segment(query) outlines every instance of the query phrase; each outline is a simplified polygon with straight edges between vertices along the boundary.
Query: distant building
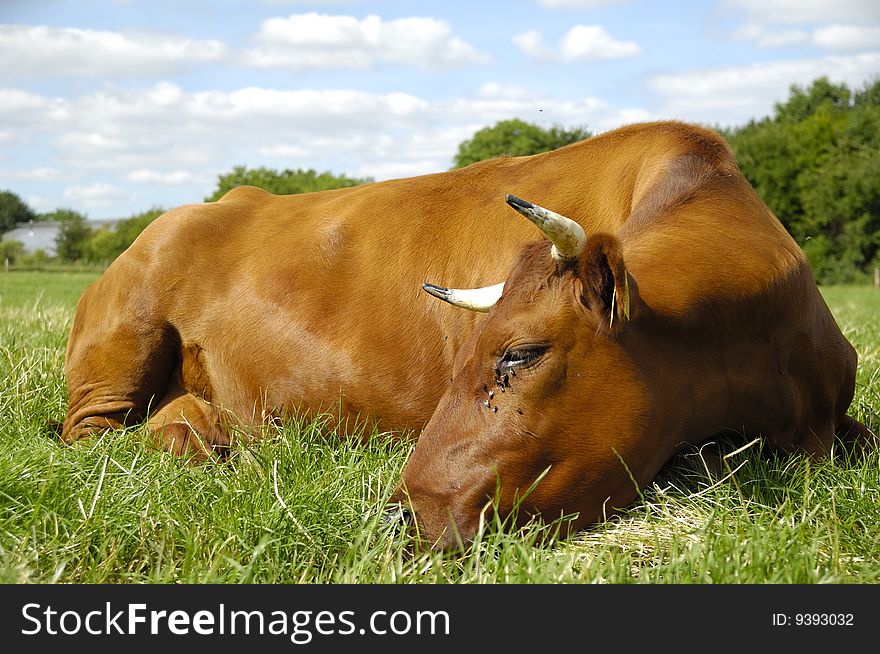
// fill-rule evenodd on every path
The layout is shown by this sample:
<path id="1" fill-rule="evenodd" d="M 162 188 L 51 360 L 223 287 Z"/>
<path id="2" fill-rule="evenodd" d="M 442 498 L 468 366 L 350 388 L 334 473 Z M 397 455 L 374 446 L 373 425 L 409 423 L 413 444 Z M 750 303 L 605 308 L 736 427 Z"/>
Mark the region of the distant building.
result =
<path id="1" fill-rule="evenodd" d="M 56 256 L 56 238 L 63 223 L 55 221 L 29 221 L 28 223 L 20 224 L 13 229 L 0 235 L 4 241 L 16 240 L 24 244 L 25 252 L 30 254 L 41 248 L 49 256 Z M 102 220 L 89 220 L 88 225 L 94 229 L 104 228 L 111 229 L 116 225 L 119 219 L 106 219 Z"/>
<path id="2" fill-rule="evenodd" d="M 62 224 L 54 221 L 45 221 L 39 222 L 29 221 L 28 223 L 19 225 L 13 229 L 2 234 L 2 240 L 7 241 L 16 240 L 24 244 L 25 251 L 29 254 L 41 248 L 48 256 L 54 256 L 56 252 L 56 237 Z"/>

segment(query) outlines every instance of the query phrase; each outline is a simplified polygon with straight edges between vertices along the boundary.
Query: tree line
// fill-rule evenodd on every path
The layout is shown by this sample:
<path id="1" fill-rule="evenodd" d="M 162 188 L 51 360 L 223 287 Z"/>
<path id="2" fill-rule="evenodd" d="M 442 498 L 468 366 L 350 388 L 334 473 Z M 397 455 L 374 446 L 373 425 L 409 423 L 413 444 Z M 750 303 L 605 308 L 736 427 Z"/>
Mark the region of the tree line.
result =
<path id="1" fill-rule="evenodd" d="M 867 276 L 880 262 L 880 79 L 856 91 L 821 78 L 806 88 L 792 87 L 787 102 L 776 104 L 773 115 L 722 133 L 733 148 L 739 166 L 752 185 L 804 251 L 819 282 L 851 282 Z"/>
<path id="2" fill-rule="evenodd" d="M 880 262 L 880 78 L 855 90 L 822 77 L 806 87 L 791 86 L 787 100 L 776 104 L 771 115 L 734 128 L 717 128 L 730 145 L 745 176 L 804 251 L 819 283 L 862 282 Z M 107 264 L 127 248 L 148 224 L 164 212 L 158 207 L 116 222 L 113 226 L 94 228 L 85 216 L 67 208 L 39 216 L 11 191 L 0 192 L 0 233 L 28 220 L 55 220 L 61 224 L 56 242 L 58 260 Z M 492 157 L 537 154 L 588 138 L 593 134 L 585 128 L 542 127 L 514 118 L 480 130 L 459 145 L 452 164 L 455 169 Z M 280 170 L 237 166 L 230 172 L 219 176 L 215 191 L 204 200 L 214 201 L 236 186 L 254 185 L 279 194 L 293 194 L 355 186 L 372 180 L 300 168 Z M 25 265 L 49 260 L 45 254 L 25 255 L 22 244 L 0 240 L 0 257 Z"/>

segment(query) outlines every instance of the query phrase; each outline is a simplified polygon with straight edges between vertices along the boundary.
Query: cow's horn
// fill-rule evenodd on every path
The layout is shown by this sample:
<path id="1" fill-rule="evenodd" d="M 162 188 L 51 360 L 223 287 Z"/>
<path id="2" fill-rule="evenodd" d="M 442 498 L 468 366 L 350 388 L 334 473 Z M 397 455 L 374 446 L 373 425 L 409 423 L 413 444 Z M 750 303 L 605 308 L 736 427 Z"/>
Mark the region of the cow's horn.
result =
<path id="1" fill-rule="evenodd" d="M 507 195 L 506 200 L 508 204 L 531 221 L 546 235 L 553 244 L 551 252 L 554 259 L 570 261 L 576 259 L 582 251 L 586 241 L 586 235 L 582 227 L 574 221 L 552 211 L 519 198 L 512 195 Z"/>
<path id="2" fill-rule="evenodd" d="M 451 289 L 427 283 L 423 284 L 423 290 L 433 296 L 458 307 L 481 312 L 488 312 L 501 296 L 504 286 L 503 282 L 496 285 L 472 289 Z"/>

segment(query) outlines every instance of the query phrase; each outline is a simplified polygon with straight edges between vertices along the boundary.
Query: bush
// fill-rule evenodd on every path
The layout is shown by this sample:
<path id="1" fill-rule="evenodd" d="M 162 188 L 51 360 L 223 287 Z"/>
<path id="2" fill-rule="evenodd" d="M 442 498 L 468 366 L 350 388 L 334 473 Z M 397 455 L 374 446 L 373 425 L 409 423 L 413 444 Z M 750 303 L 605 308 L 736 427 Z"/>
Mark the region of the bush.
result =
<path id="1" fill-rule="evenodd" d="M 19 268 L 38 269 L 42 269 L 46 267 L 51 263 L 52 259 L 43 249 L 38 249 L 33 252 L 22 257 L 19 263 Z"/>
<path id="2" fill-rule="evenodd" d="M 14 265 L 25 255 L 25 248 L 24 244 L 16 240 L 0 240 L 0 264 L 5 265 Z"/>
<path id="3" fill-rule="evenodd" d="M 73 262 L 85 259 L 86 243 L 94 231 L 89 225 L 86 216 L 70 211 L 62 224 L 56 237 L 56 252 L 59 259 L 66 262 Z"/>

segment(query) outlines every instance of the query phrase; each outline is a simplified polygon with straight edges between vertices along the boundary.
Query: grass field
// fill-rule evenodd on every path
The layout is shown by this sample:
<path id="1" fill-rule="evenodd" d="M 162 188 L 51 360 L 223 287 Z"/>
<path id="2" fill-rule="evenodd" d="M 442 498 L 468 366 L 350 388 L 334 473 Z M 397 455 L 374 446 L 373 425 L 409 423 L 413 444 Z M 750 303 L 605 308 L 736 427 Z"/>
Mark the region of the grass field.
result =
<path id="1" fill-rule="evenodd" d="M 710 472 L 698 451 L 684 453 L 671 461 L 641 499 L 621 515 L 562 542 L 542 541 L 539 527 L 510 534 L 488 529 L 466 554 L 411 553 L 412 542 L 381 523 L 383 501 L 392 489 L 413 445 L 378 434 L 366 447 L 330 435 L 317 424 L 286 424 L 253 444 L 238 446 L 227 463 L 195 465 L 150 450 L 137 428 L 62 447 L 46 425 L 65 416 L 63 356 L 76 299 L 95 274 L 0 273 L 0 582 L 190 582 L 525 583 L 587 582 L 710 583 L 880 583 L 880 456 L 876 451 L 857 461 L 838 456 L 819 462 L 803 458 L 775 459 L 762 456 L 760 443 L 734 454 L 739 444 L 723 442 L 707 447 L 729 453 L 724 473 Z M 823 288 L 828 303 L 861 358 L 852 414 L 876 431 L 880 426 L 880 291 L 866 287 Z"/>

